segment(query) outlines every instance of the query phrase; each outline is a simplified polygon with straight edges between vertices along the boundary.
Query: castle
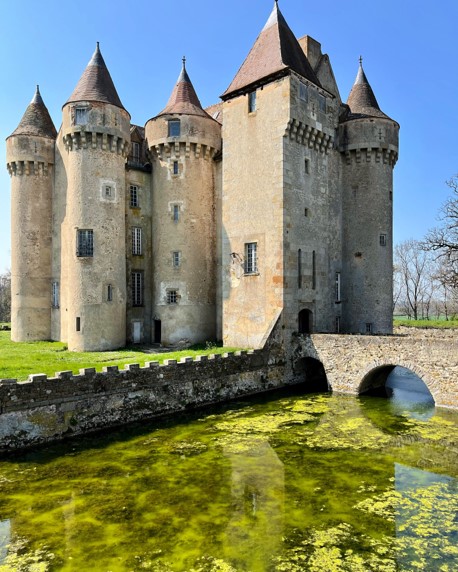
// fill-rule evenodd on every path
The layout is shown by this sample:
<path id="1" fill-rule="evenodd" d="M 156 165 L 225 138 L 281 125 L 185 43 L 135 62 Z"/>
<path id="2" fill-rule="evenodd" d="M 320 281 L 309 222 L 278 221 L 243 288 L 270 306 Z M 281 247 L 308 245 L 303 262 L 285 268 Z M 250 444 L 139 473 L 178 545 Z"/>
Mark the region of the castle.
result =
<path id="1" fill-rule="evenodd" d="M 219 104 L 203 109 L 184 65 L 166 107 L 143 126 L 132 125 L 98 47 L 62 110 L 62 125 L 58 134 L 38 90 L 15 131 L 7 139 L 7 163 L 12 189 L 12 340 L 19 341 L 52 339 L 66 341 L 70 350 L 89 351 L 122 347 L 127 343 L 175 343 L 222 339 L 227 346 L 262 347 L 275 327 L 286 337 L 296 332 L 390 333 L 392 329 L 392 172 L 398 156 L 398 124 L 381 111 L 361 64 L 347 103 L 342 103 L 328 56 L 322 53 L 320 44 L 309 36 L 296 39 L 276 3 L 270 17 Z"/>

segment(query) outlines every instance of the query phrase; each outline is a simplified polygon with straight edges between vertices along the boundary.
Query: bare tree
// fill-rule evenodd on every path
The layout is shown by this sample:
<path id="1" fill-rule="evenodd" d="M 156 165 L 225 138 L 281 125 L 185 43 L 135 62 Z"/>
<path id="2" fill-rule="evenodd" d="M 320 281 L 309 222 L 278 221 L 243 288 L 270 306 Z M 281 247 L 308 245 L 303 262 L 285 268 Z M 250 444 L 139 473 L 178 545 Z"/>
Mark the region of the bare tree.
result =
<path id="1" fill-rule="evenodd" d="M 421 316 L 428 318 L 430 305 L 434 290 L 434 285 L 431 279 L 431 257 L 429 253 L 422 249 L 422 242 L 411 239 L 397 245 L 394 252 L 395 266 L 395 270 L 398 274 L 397 279 L 399 283 L 399 294 L 398 296 L 399 304 L 404 310 L 406 314 L 416 320 Z"/>
<path id="2" fill-rule="evenodd" d="M 11 318 L 11 271 L 7 271 L 0 275 L 0 321 L 9 322 Z"/>
<path id="3" fill-rule="evenodd" d="M 437 253 L 438 258 L 442 261 L 444 268 L 442 277 L 451 288 L 458 289 L 458 174 L 450 179 L 447 184 L 452 190 L 452 194 L 441 208 L 439 219 L 443 224 L 431 230 L 427 235 L 424 244 L 424 248 Z"/>

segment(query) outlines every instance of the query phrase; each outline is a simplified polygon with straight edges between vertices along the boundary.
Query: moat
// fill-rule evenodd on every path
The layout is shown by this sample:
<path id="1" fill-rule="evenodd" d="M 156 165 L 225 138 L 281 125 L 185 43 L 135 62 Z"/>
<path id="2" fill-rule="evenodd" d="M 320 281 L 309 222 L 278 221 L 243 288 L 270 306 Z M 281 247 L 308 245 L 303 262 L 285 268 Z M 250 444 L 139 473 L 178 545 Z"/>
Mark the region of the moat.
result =
<path id="1" fill-rule="evenodd" d="M 165 572 L 375 571 L 422 570 L 452 571 L 458 568 L 458 412 L 435 408 L 426 394 L 410 394 L 405 402 L 402 385 L 409 385 L 407 376 L 400 376 L 400 387 L 391 399 L 323 394 L 284 394 L 235 402 L 227 406 L 159 422 L 151 422 L 53 446 L 0 461 L 0 571 L 72 571 L 119 572 L 149 570 Z"/>

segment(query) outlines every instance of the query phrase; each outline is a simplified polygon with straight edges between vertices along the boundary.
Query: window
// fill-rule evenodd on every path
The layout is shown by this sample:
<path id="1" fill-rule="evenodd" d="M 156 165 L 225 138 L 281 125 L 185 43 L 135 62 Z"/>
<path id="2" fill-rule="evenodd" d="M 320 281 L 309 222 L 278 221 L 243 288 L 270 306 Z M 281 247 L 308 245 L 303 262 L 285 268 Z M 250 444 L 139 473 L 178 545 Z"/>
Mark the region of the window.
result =
<path id="1" fill-rule="evenodd" d="M 335 321 L 335 333 L 340 333 L 341 329 L 341 320 L 340 316 L 336 316 Z"/>
<path id="2" fill-rule="evenodd" d="M 326 99 L 324 96 L 320 95 L 318 97 L 319 103 L 319 107 L 320 111 L 325 112 L 326 112 Z"/>
<path id="3" fill-rule="evenodd" d="M 105 185 L 104 188 L 104 194 L 105 198 L 112 198 L 113 196 L 113 189 L 111 186 L 107 185 Z"/>
<path id="4" fill-rule="evenodd" d="M 173 164 L 173 173 L 174 175 L 178 175 L 179 173 L 179 165 L 178 161 L 174 161 Z"/>
<path id="5" fill-rule="evenodd" d="M 179 251 L 173 251 L 172 254 L 172 264 L 174 268 L 180 267 L 181 263 L 181 252 Z"/>
<path id="6" fill-rule="evenodd" d="M 76 331 L 79 332 L 81 331 L 81 321 L 80 317 L 76 317 Z"/>
<path id="7" fill-rule="evenodd" d="M 134 162 L 140 162 L 140 144 L 137 142 L 132 142 L 132 152 L 131 157 Z"/>
<path id="8" fill-rule="evenodd" d="M 306 158 L 304 161 L 304 170 L 305 174 L 309 174 L 310 172 L 310 163 L 309 159 Z"/>
<path id="9" fill-rule="evenodd" d="M 134 185 L 130 185 L 130 207 L 134 208 L 138 208 L 139 206 L 139 198 L 138 187 Z"/>
<path id="10" fill-rule="evenodd" d="M 87 122 L 87 108 L 77 108 L 79 107 L 75 108 L 75 124 L 79 125 L 86 124 Z"/>
<path id="11" fill-rule="evenodd" d="M 257 262 L 257 242 L 252 242 L 250 243 L 245 243 L 245 273 L 247 274 L 258 273 Z"/>
<path id="12" fill-rule="evenodd" d="M 249 113 L 255 112 L 256 110 L 256 91 L 253 91 L 248 94 L 248 109 Z"/>
<path id="13" fill-rule="evenodd" d="M 143 306 L 143 271 L 135 271 L 131 273 L 132 285 L 132 306 Z"/>
<path id="14" fill-rule="evenodd" d="M 385 247 L 387 244 L 387 235 L 385 234 L 380 234 L 379 236 L 379 240 L 380 246 L 381 246 Z"/>
<path id="15" fill-rule="evenodd" d="M 112 284 L 108 284 L 107 287 L 107 301 L 109 302 L 113 301 L 113 288 Z"/>
<path id="16" fill-rule="evenodd" d="M 365 328 L 365 330 L 366 334 L 371 334 L 372 332 L 372 323 L 366 323 Z"/>
<path id="17" fill-rule="evenodd" d="M 308 208 L 304 208 L 304 216 L 307 217 L 309 216 L 309 210 Z"/>
<path id="18" fill-rule="evenodd" d="M 177 304 L 178 302 L 178 291 L 176 290 L 168 290 L 167 293 L 167 304 Z"/>
<path id="19" fill-rule="evenodd" d="M 77 233 L 77 253 L 76 253 L 78 257 L 93 257 L 94 250 L 93 237 L 93 229 L 85 229 L 83 230 L 78 230 Z"/>
<path id="20" fill-rule="evenodd" d="M 179 218 L 180 209 L 179 205 L 175 204 L 174 206 L 173 204 L 173 220 L 174 222 L 178 222 Z"/>
<path id="21" fill-rule="evenodd" d="M 298 288 L 301 289 L 302 287 L 302 250 L 300 249 L 298 249 L 298 256 L 297 260 L 298 270 Z"/>
<path id="22" fill-rule="evenodd" d="M 59 308 L 59 283 L 57 282 L 52 282 L 52 307 L 55 308 Z"/>
<path id="23" fill-rule="evenodd" d="M 305 84 L 301 83 L 299 85 L 299 98 L 304 101 L 307 102 L 308 100 L 308 94 L 307 87 Z"/>
<path id="24" fill-rule="evenodd" d="M 138 227 L 133 227 L 132 230 L 132 255 L 141 255 L 142 253 L 142 229 Z"/>
<path id="25" fill-rule="evenodd" d="M 169 120 L 168 123 L 168 136 L 171 137 L 179 137 L 181 132 L 181 129 L 180 120 Z"/>
<path id="26" fill-rule="evenodd" d="M 316 253 L 314 250 L 312 253 L 312 289 L 315 290 L 316 288 Z"/>
<path id="27" fill-rule="evenodd" d="M 341 299 L 341 274 L 340 272 L 336 272 L 335 279 L 335 301 L 340 303 Z"/>

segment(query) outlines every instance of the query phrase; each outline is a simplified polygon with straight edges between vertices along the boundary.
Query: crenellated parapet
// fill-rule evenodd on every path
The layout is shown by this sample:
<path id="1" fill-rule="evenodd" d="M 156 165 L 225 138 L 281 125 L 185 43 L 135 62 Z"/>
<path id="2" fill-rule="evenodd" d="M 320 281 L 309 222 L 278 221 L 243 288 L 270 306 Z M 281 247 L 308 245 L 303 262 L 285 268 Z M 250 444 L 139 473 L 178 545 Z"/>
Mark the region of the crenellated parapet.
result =
<path id="1" fill-rule="evenodd" d="M 63 143 L 67 151 L 73 151 L 83 149 L 97 149 L 127 157 L 130 150 L 130 143 L 127 139 L 104 132 L 77 130 L 73 130 L 63 135 Z"/>
<path id="2" fill-rule="evenodd" d="M 333 139 L 332 135 L 326 133 L 317 127 L 314 127 L 298 120 L 294 118 L 291 118 L 286 129 L 285 136 L 311 149 L 327 154 L 333 146 Z"/>
<path id="3" fill-rule="evenodd" d="M 50 167 L 52 167 L 52 163 L 43 162 L 37 161 L 12 161 L 7 164 L 7 169 L 10 176 L 40 176 L 47 177 L 49 173 Z"/>
<path id="4" fill-rule="evenodd" d="M 351 149 L 352 150 L 347 149 L 342 152 L 347 165 L 356 164 L 372 163 L 375 164 L 387 164 L 394 167 L 398 159 L 398 153 L 397 149 L 384 148 L 376 147 L 378 148 L 365 147 L 361 148 Z"/>
<path id="5" fill-rule="evenodd" d="M 149 147 L 149 153 L 152 159 L 156 157 L 160 160 L 165 160 L 173 158 L 189 158 L 194 157 L 196 160 L 202 158 L 208 160 L 212 159 L 220 150 L 212 146 L 187 140 L 188 141 L 173 141 L 156 144 Z"/>

